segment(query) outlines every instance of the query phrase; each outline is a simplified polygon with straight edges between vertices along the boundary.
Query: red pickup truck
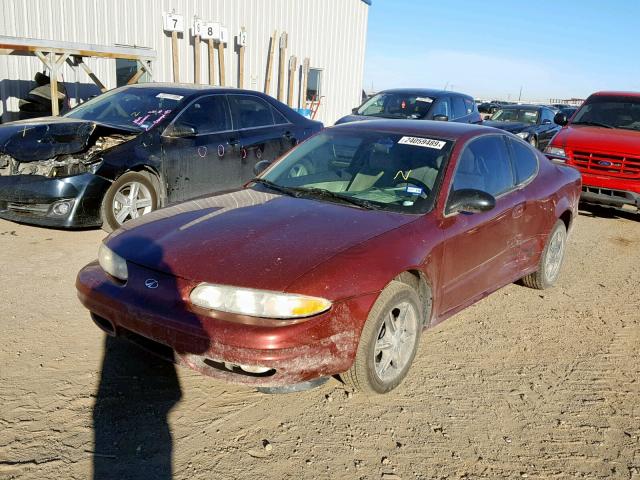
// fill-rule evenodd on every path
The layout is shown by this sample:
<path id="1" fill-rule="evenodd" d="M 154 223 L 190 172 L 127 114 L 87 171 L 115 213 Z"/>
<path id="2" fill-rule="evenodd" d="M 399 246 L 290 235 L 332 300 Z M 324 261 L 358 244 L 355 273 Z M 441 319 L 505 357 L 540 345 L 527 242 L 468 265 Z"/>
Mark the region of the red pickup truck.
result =
<path id="1" fill-rule="evenodd" d="M 581 172 L 583 183 L 581 200 L 587 203 L 594 203 L 620 207 L 626 205 L 635 206 L 640 212 L 640 93 L 630 92 L 597 92 L 590 96 L 570 120 L 561 112 L 556 115 L 554 121 L 564 127 L 554 136 L 544 153 L 552 160 L 574 166 Z"/>

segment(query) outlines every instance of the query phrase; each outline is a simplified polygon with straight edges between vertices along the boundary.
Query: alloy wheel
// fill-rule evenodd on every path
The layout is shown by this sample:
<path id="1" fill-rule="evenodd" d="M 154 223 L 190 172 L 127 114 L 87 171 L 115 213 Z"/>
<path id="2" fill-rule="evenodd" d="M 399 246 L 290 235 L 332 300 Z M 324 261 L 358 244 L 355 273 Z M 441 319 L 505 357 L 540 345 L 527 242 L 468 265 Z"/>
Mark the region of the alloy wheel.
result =
<path id="1" fill-rule="evenodd" d="M 375 372 L 379 379 L 385 382 L 390 382 L 400 375 L 411 360 L 418 330 L 418 314 L 413 306 L 407 302 L 403 302 L 391 308 L 379 330 L 373 353 L 374 357 Z"/>
<path id="2" fill-rule="evenodd" d="M 143 183 L 132 181 L 134 182 L 128 182 L 122 185 L 115 194 L 112 206 L 113 215 L 120 226 L 126 221 L 130 219 L 134 219 L 151 212 L 153 205 L 152 195 L 149 189 Z"/>

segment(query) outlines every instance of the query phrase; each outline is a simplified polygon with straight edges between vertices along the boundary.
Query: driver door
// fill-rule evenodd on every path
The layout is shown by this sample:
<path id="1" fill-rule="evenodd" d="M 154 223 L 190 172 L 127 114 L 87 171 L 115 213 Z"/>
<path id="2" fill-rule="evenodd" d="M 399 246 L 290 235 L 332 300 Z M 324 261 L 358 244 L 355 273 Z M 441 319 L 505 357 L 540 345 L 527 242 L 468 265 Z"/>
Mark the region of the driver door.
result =
<path id="1" fill-rule="evenodd" d="M 232 127 L 230 112 L 226 96 L 222 94 L 215 94 L 200 97 L 190 103 L 164 132 L 162 138 L 162 171 L 166 184 L 168 203 L 175 203 L 215 192 L 235 185 L 240 177 L 238 148 L 233 145 L 235 136 Z"/>

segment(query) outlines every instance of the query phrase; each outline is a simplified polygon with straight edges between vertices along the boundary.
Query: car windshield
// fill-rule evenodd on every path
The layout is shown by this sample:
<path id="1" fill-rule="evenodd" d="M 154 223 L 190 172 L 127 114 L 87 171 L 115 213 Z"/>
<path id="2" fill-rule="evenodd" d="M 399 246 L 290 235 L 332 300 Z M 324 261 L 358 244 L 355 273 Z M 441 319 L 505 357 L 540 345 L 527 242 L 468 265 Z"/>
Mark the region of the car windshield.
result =
<path id="1" fill-rule="evenodd" d="M 368 209 L 385 210 L 411 214 L 424 213 L 431 209 L 453 145 L 453 141 L 427 136 L 414 136 L 376 132 L 328 130 L 313 137 L 292 151 L 270 169 L 258 181 L 270 188 L 298 197 L 310 198 Z"/>
<path id="2" fill-rule="evenodd" d="M 428 114 L 429 110 L 435 99 L 425 95 L 406 93 L 380 93 L 375 95 L 362 105 L 357 111 L 358 115 L 389 118 L 416 119 L 423 119 Z"/>
<path id="3" fill-rule="evenodd" d="M 571 124 L 584 124 L 589 125 L 640 131 L 640 98 L 629 97 L 625 96 L 595 96 L 587 101 L 574 116 Z"/>
<path id="4" fill-rule="evenodd" d="M 158 124 L 178 106 L 183 98 L 183 96 L 167 92 L 160 88 L 125 87 L 125 88 L 116 89 L 96 97 L 77 107 L 65 115 L 65 117 L 92 121 L 138 131 L 148 130 Z"/>
<path id="5" fill-rule="evenodd" d="M 532 124 L 536 124 L 538 120 L 538 109 L 507 108 L 496 110 L 491 118 L 490 121 L 513 122 Z"/>

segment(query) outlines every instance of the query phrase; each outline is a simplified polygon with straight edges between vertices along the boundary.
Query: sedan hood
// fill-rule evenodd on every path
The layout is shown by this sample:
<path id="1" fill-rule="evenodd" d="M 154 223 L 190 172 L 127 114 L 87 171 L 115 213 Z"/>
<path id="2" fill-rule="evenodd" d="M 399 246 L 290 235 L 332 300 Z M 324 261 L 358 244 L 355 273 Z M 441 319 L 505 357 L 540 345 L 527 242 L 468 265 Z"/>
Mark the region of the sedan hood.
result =
<path id="1" fill-rule="evenodd" d="M 638 155 L 640 152 L 640 132 L 622 129 L 611 129 L 592 126 L 580 125 L 570 125 L 559 130 L 553 141 L 553 145 L 574 150 L 580 150 L 617 153 L 622 154 Z"/>
<path id="2" fill-rule="evenodd" d="M 516 133 L 521 132 L 532 126 L 532 125 L 526 123 L 520 122 L 513 122 L 491 121 L 483 121 L 482 125 L 496 128 L 504 130 L 512 133 Z"/>
<path id="3" fill-rule="evenodd" d="M 340 252 L 383 233 L 415 220 L 416 216 L 355 208 L 343 205 L 245 189 L 236 192 L 192 201 L 154 212 L 138 220 L 127 223 L 107 240 L 107 245 L 119 255 L 134 263 L 190 280 L 278 291 L 284 291 L 294 280 Z"/>
<path id="4" fill-rule="evenodd" d="M 0 153 L 4 153 L 9 155 L 20 162 L 28 162 L 51 159 L 59 155 L 78 153 L 85 150 L 98 123 L 84 120 L 56 117 L 44 117 L 36 119 L 12 122 L 0 126 Z M 108 126 L 109 129 L 119 131 L 117 127 Z M 130 130 L 122 129 L 128 133 Z"/>

